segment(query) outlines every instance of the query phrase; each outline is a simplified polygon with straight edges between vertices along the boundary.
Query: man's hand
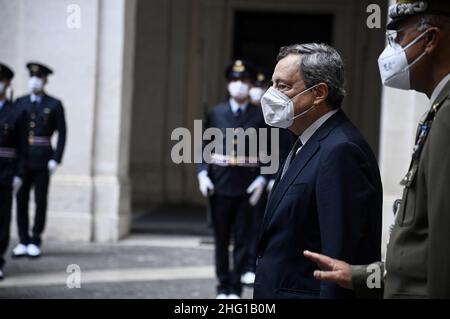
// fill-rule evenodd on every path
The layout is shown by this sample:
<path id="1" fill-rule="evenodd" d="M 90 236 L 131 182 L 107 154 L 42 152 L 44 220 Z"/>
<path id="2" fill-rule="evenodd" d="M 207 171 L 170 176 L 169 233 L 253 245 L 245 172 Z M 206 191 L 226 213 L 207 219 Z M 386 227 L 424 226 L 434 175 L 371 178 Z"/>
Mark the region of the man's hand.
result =
<path id="1" fill-rule="evenodd" d="M 308 251 L 304 251 L 304 256 L 312 261 L 318 265 L 321 270 L 314 271 L 314 276 L 317 280 L 336 283 L 342 287 L 348 289 L 353 289 L 351 270 L 350 265 L 343 261 L 331 258 L 327 256 L 312 252 Z"/>
<path id="2" fill-rule="evenodd" d="M 247 189 L 247 193 L 252 195 L 249 197 L 249 202 L 251 206 L 256 206 L 260 199 L 264 191 L 266 184 L 267 183 L 265 178 L 261 176 L 258 176 Z"/>
<path id="3" fill-rule="evenodd" d="M 208 177 L 207 172 L 208 171 L 202 171 L 198 174 L 197 178 L 198 176 L 199 187 L 202 194 L 205 197 L 212 195 L 214 192 L 214 186 L 210 178 Z"/>
<path id="4" fill-rule="evenodd" d="M 54 160 L 49 160 L 48 163 L 48 168 L 49 172 L 51 175 L 54 174 L 58 165 L 58 163 Z"/>
<path id="5" fill-rule="evenodd" d="M 19 190 L 23 183 L 21 178 L 17 176 L 14 176 L 12 184 L 13 191 L 13 195 L 15 195 Z"/>

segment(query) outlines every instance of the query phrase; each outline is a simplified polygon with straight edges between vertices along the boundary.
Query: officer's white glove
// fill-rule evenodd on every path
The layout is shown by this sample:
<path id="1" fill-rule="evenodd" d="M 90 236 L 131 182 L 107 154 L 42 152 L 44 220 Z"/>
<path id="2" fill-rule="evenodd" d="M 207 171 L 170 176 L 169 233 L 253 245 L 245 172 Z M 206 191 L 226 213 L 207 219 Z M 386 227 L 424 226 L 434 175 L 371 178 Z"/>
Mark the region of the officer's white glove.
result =
<path id="1" fill-rule="evenodd" d="M 264 191 L 266 184 L 267 183 L 265 178 L 261 176 L 258 176 L 247 189 L 247 193 L 251 195 L 249 199 L 249 202 L 251 206 L 256 206 L 262 195 Z"/>
<path id="2" fill-rule="evenodd" d="M 275 179 L 271 179 L 268 183 L 266 189 L 269 194 L 272 190 L 275 182 Z"/>
<path id="3" fill-rule="evenodd" d="M 48 163 L 48 168 L 49 172 L 51 175 L 54 174 L 57 168 L 58 164 L 55 160 L 49 160 Z"/>
<path id="4" fill-rule="evenodd" d="M 13 192 L 14 195 L 18 192 L 23 183 L 21 178 L 17 176 L 14 176 L 12 184 Z"/>
<path id="5" fill-rule="evenodd" d="M 197 178 L 198 176 L 199 187 L 202 194 L 205 197 L 212 195 L 214 192 L 214 186 L 211 180 L 208 176 L 207 171 L 202 171 L 198 174 Z"/>

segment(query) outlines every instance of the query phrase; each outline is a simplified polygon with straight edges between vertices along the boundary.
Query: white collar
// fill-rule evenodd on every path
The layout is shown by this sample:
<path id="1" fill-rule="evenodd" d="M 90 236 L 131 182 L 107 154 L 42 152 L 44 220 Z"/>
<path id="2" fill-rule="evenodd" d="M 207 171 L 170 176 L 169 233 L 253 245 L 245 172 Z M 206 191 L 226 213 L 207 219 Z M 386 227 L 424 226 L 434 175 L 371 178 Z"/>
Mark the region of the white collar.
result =
<path id="1" fill-rule="evenodd" d="M 239 108 L 244 112 L 245 112 L 248 104 L 248 102 L 242 103 L 244 104 L 239 104 L 237 101 L 232 98 L 230 98 L 229 101 L 230 106 L 233 113 L 236 113 Z"/>
<path id="2" fill-rule="evenodd" d="M 6 99 L 2 99 L 4 100 L 0 100 L 0 108 L 1 110 L 6 103 Z"/>
<path id="3" fill-rule="evenodd" d="M 41 103 L 43 96 L 39 96 L 34 94 L 31 94 L 30 97 L 31 102 L 37 102 L 38 104 Z"/>
<path id="4" fill-rule="evenodd" d="M 339 109 L 335 109 L 328 112 L 318 119 L 305 130 L 299 137 L 303 145 L 305 145 L 308 141 L 321 126 L 333 115 L 339 111 Z"/>
<path id="5" fill-rule="evenodd" d="M 436 101 L 436 100 L 446 84 L 449 82 L 450 82 L 450 73 L 443 78 L 435 88 L 433 92 L 430 100 L 433 105 Z"/>

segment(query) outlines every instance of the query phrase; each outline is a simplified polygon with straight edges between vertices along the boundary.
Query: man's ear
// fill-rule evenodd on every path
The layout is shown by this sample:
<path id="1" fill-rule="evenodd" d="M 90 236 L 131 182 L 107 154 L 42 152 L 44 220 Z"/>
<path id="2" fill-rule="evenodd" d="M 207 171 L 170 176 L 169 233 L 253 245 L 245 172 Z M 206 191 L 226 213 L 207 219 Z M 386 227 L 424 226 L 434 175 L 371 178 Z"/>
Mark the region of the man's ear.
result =
<path id="1" fill-rule="evenodd" d="M 432 53 L 436 48 L 439 42 L 443 40 L 442 37 L 444 34 L 436 27 L 432 27 L 430 28 L 429 28 L 426 36 L 425 37 L 425 52 L 428 54 Z"/>
<path id="2" fill-rule="evenodd" d="M 327 84 L 322 82 L 323 83 L 319 83 L 319 85 L 314 88 L 313 91 L 315 95 L 314 104 L 317 105 L 321 104 L 321 103 L 325 102 L 328 97 L 329 93 L 329 89 Z"/>

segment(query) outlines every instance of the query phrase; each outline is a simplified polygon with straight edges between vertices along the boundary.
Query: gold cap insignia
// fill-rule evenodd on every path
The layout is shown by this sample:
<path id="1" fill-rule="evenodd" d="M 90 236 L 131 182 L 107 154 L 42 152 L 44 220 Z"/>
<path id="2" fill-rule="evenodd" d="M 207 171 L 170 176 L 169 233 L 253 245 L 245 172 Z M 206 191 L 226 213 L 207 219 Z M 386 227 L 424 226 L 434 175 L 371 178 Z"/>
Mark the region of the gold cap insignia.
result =
<path id="1" fill-rule="evenodd" d="M 245 66 L 244 66 L 242 61 L 241 60 L 237 60 L 234 64 L 233 68 L 233 72 L 244 72 L 245 70 Z"/>
<path id="2" fill-rule="evenodd" d="M 35 73 L 39 71 L 39 66 L 37 65 L 31 65 L 30 67 L 31 71 Z"/>

